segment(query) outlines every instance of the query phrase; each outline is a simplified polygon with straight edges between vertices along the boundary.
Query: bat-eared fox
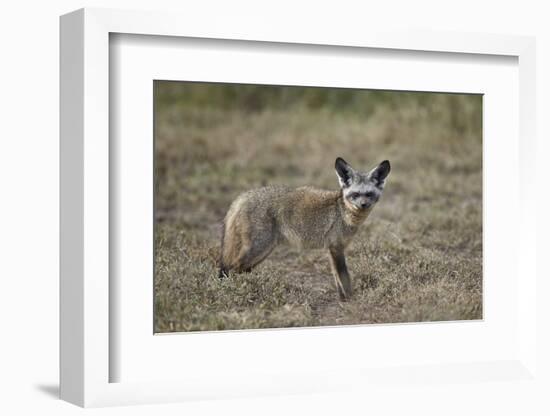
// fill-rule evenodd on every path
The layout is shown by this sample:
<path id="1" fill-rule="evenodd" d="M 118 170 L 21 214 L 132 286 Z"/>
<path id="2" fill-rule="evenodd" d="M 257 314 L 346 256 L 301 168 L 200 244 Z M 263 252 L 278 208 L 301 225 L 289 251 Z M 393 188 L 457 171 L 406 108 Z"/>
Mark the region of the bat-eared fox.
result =
<path id="1" fill-rule="evenodd" d="M 282 186 L 269 186 L 247 191 L 236 198 L 231 205 L 224 219 L 221 247 L 220 269 L 219 274 L 220 278 L 227 276 L 231 270 L 238 272 L 247 272 L 266 258 L 278 244 L 285 242 L 301 248 L 327 249 L 333 274 L 340 298 L 347 301 L 352 294 L 352 287 L 345 260 L 344 251 L 381 196 L 390 168 L 390 162 L 385 160 L 369 172 L 358 172 L 340 157 L 335 160 L 335 168 L 341 189 L 337 191 L 322 190 L 309 187 L 290 188 Z"/>

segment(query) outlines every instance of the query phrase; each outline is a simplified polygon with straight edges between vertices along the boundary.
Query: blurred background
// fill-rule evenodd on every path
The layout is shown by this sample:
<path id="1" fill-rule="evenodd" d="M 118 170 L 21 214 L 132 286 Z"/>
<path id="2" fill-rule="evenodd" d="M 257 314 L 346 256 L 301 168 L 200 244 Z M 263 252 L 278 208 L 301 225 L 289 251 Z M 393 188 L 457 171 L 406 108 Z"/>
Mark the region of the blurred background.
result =
<path id="1" fill-rule="evenodd" d="M 155 81 L 155 322 L 156 332 L 446 320 L 481 319 L 482 313 L 482 95 L 323 88 Z M 308 185 L 334 190 L 339 186 L 333 168 L 337 156 L 345 158 L 355 169 L 368 170 L 384 159 L 391 160 L 392 169 L 383 197 L 349 248 L 347 258 L 356 296 L 350 302 L 338 302 L 326 256 L 322 251 L 300 252 L 288 247 L 280 247 L 252 273 L 218 281 L 216 274 L 222 220 L 231 202 L 240 192 L 267 184 Z"/>

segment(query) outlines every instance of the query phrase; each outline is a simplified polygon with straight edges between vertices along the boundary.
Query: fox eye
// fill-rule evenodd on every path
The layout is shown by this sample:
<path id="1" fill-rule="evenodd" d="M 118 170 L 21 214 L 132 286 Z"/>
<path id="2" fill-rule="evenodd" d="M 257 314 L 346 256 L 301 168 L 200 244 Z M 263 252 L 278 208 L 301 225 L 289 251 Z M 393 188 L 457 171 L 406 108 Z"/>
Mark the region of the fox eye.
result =
<path id="1" fill-rule="evenodd" d="M 355 192 L 354 192 L 350 194 L 350 197 L 354 199 L 359 197 L 359 193 Z"/>
<path id="2" fill-rule="evenodd" d="M 364 195 L 369 199 L 371 199 L 375 197 L 375 194 L 372 192 L 368 192 Z"/>

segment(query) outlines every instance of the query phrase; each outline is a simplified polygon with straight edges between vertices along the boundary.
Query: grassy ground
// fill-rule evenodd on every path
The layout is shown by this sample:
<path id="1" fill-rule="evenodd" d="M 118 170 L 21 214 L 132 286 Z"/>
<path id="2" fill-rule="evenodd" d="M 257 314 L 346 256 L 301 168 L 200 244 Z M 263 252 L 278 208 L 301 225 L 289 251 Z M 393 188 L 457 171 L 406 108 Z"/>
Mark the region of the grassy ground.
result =
<path id="1" fill-rule="evenodd" d="M 156 88 L 155 163 L 156 167 L 155 286 L 155 323 L 157 332 L 237 329 L 447 320 L 481 319 L 482 315 L 482 172 L 481 97 L 464 95 L 363 92 L 328 97 L 314 90 L 290 90 L 275 96 L 250 93 L 245 98 L 226 89 L 219 93 L 218 87 L 163 83 Z M 309 185 L 336 190 L 337 181 L 333 168 L 335 157 L 341 156 L 357 169 L 369 169 L 385 158 L 393 164 L 384 195 L 346 252 L 354 289 L 352 301 L 340 303 L 324 251 L 300 251 L 282 246 L 251 273 L 217 279 L 221 222 L 232 200 L 242 191 L 267 184 Z M 210 88 L 206 97 L 200 93 Z"/>

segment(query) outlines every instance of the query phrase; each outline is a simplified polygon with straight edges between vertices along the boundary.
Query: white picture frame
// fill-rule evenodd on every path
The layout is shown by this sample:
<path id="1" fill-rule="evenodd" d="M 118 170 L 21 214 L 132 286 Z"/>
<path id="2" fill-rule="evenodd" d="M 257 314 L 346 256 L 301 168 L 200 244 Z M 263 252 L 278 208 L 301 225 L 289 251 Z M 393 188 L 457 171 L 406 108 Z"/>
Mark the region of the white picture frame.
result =
<path id="1" fill-rule="evenodd" d="M 377 389 L 379 385 L 410 382 L 411 368 L 370 367 L 321 369 L 321 373 L 287 372 L 265 374 L 263 378 L 248 380 L 223 372 L 218 378 L 193 376 L 173 381 L 112 382 L 111 365 L 119 358 L 110 347 L 110 313 L 114 308 L 109 277 L 113 266 L 109 251 L 112 220 L 110 213 L 110 173 L 114 169 L 109 146 L 109 113 L 110 75 L 109 68 L 110 34 L 119 34 L 279 43 L 283 49 L 287 44 L 328 45 L 337 48 L 367 48 L 434 52 L 444 54 L 501 55 L 517 58 L 519 71 L 519 190 L 517 252 L 517 274 L 521 270 L 517 296 L 517 349 L 498 360 L 462 363 L 445 362 L 415 366 L 413 378 L 432 388 L 434 383 L 455 381 L 477 383 L 487 379 L 537 383 L 536 344 L 536 323 L 535 216 L 528 214 L 536 211 L 532 190 L 534 184 L 527 168 L 534 166 L 535 119 L 535 45 L 534 38 L 502 35 L 364 30 L 359 33 L 337 33 L 324 30 L 304 32 L 266 25 L 240 26 L 238 32 L 230 23 L 204 27 L 186 16 L 174 14 L 96 9 L 83 9 L 61 17 L 61 337 L 61 398 L 81 406 L 98 406 L 191 400 L 201 398 L 245 397 L 257 395 L 310 393 L 366 388 Z"/>

